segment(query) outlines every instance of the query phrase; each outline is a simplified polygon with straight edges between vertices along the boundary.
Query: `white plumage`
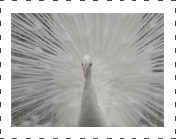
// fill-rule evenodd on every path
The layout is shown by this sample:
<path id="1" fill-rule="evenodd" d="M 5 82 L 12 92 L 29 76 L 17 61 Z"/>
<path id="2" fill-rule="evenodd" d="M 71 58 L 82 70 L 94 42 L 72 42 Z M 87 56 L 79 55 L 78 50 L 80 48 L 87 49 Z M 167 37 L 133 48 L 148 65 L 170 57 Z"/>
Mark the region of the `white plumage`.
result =
<path id="1" fill-rule="evenodd" d="M 92 62 L 89 55 L 85 55 L 87 56 L 84 56 L 84 61 L 82 64 L 84 75 L 85 81 L 82 94 L 81 106 L 80 115 L 78 121 L 78 126 L 89 127 L 95 127 L 108 126 L 108 123 L 104 116 L 100 107 L 98 103 L 96 94 L 94 86 L 92 80 L 91 70 L 92 66 Z"/>
<path id="2" fill-rule="evenodd" d="M 163 14 L 12 14 L 12 126 L 163 126 L 164 124 L 164 66 L 164 34 L 163 32 L 164 18 Z"/>

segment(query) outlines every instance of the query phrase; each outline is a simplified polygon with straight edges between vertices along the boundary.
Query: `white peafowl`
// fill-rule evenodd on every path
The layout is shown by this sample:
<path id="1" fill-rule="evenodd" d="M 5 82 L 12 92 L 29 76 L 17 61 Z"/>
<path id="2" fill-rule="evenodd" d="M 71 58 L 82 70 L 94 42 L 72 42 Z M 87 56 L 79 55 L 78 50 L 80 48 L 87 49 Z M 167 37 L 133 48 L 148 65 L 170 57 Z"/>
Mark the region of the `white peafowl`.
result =
<path id="1" fill-rule="evenodd" d="M 11 50 L 12 74 L 12 86 L 11 103 L 12 126 L 48 126 L 73 127 L 78 126 L 82 127 L 121 126 L 164 126 L 164 15 L 159 13 L 147 14 L 143 13 L 133 14 L 103 14 L 74 14 L 19 14 L 12 14 L 11 26 L 12 36 Z"/>
<path id="2" fill-rule="evenodd" d="M 78 126 L 86 126 L 88 127 L 93 126 L 91 127 L 98 126 L 108 126 L 106 119 L 104 117 L 97 101 L 96 95 L 93 83 L 92 84 L 92 79 L 91 70 L 92 62 L 89 55 L 86 55 L 84 58 L 84 62 L 82 63 L 84 75 L 85 81 L 83 90 L 82 94 L 81 109 L 80 115 L 78 123 Z"/>

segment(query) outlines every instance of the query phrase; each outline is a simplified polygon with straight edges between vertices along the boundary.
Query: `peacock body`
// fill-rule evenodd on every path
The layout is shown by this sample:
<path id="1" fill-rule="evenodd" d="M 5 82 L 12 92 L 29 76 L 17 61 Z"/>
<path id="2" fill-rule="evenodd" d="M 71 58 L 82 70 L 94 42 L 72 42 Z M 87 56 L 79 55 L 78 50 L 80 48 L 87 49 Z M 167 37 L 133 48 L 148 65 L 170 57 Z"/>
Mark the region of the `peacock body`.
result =
<path id="1" fill-rule="evenodd" d="M 164 29 L 163 30 L 164 23 L 163 14 L 117 14 L 112 14 L 12 14 L 12 99 L 12 126 L 164 126 Z M 92 60 L 91 73 L 91 83 L 86 83 L 86 79 L 81 64 L 83 57 L 88 54 Z M 88 86 L 94 86 L 89 88 Z"/>

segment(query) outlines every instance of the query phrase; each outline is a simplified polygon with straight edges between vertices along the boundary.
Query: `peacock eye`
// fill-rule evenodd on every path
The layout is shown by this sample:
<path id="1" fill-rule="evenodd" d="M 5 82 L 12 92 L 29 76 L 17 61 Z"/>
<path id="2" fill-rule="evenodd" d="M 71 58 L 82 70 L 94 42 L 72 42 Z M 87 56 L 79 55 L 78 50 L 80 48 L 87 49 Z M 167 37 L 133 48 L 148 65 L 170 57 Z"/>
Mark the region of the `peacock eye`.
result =
<path id="1" fill-rule="evenodd" d="M 90 63 L 90 66 L 92 66 L 92 63 Z"/>

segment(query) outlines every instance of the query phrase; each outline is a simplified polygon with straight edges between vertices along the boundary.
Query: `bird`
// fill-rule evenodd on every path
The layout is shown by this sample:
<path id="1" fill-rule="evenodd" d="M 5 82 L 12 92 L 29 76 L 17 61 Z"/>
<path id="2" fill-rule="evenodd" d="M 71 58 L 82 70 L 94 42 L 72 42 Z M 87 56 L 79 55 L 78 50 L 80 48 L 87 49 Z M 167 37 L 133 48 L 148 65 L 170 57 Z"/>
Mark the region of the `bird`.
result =
<path id="1" fill-rule="evenodd" d="M 108 126 L 107 122 L 104 116 L 104 113 L 103 115 L 101 109 L 98 104 L 96 94 L 94 86 L 92 82 L 92 76 L 91 72 L 92 62 L 89 55 L 85 55 L 83 59 L 83 63 L 81 63 L 83 70 L 85 80 L 82 95 L 81 105 L 81 109 L 80 116 L 78 122 L 78 126 L 85 127 L 97 127 Z"/>
<path id="2" fill-rule="evenodd" d="M 11 126 L 20 127 L 48 126 L 49 127 L 141 127 L 145 126 L 153 127 L 164 126 L 164 15 L 161 13 L 50 13 L 13 13 L 11 16 L 11 107 Z"/>

